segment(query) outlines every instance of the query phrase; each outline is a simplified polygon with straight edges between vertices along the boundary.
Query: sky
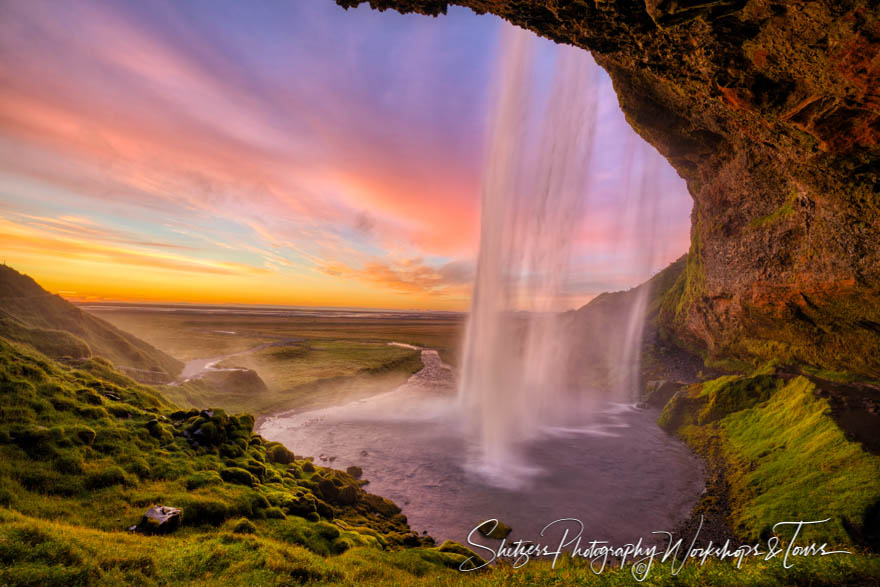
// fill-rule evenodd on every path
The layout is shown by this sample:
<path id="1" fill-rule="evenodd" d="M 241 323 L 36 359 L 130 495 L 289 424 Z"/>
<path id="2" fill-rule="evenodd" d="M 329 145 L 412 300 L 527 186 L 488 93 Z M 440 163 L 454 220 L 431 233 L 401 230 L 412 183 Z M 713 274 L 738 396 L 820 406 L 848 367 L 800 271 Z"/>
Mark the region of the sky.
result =
<path id="1" fill-rule="evenodd" d="M 503 20 L 453 7 L 441 18 L 373 11 L 365 6 L 345 11 L 329 0 L 140 2 L 89 1 L 71 2 L 0 2 L 0 260 L 36 279 L 41 285 L 72 300 L 336 306 L 414 309 L 467 310 L 479 240 L 481 180 L 494 75 Z M 684 183 L 664 160 L 631 131 L 618 107 L 609 78 L 597 80 L 600 100 L 596 155 L 568 290 L 574 307 L 601 292 L 635 286 L 687 250 L 691 200 Z M 653 236 L 649 264 L 632 262 L 646 247 L 644 239 L 624 240 L 617 219 L 626 214 L 626 186 L 633 151 L 656 168 L 650 182 Z M 542 40 L 539 60 L 551 71 L 556 47 Z"/>

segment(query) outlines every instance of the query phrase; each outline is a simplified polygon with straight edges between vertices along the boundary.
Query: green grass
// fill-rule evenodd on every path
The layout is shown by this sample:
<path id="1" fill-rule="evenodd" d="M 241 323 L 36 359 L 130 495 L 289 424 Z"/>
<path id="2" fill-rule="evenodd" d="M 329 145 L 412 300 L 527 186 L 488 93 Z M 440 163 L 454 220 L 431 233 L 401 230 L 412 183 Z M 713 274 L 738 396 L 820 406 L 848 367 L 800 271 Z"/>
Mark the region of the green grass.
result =
<path id="1" fill-rule="evenodd" d="M 251 372 L 213 372 L 182 384 L 162 387 L 163 394 L 176 404 L 187 407 L 214 405 L 233 411 L 247 411 L 259 416 L 292 409 L 313 409 L 350 401 L 384 392 L 403 384 L 411 374 L 422 368 L 419 351 L 376 342 L 362 342 L 350 340 L 310 340 L 277 347 L 269 347 L 250 353 L 235 356 L 222 361 L 219 366 L 225 368 L 251 369 Z"/>
<path id="2" fill-rule="evenodd" d="M 419 351 L 381 343 L 344 340 L 311 340 L 282 347 L 269 347 L 256 352 L 230 358 L 220 363 L 219 367 L 241 367 L 256 370 L 271 389 L 287 390 L 323 379 L 349 376 L 366 373 L 378 373 L 393 370 L 400 364 L 414 365 L 412 359 L 418 359 Z"/>
<path id="3" fill-rule="evenodd" d="M 162 392 L 177 405 L 192 407 L 214 405 L 232 411 L 247 411 L 258 416 L 293 409 L 312 409 L 371 396 L 397 387 L 422 366 L 418 351 L 387 344 L 397 342 L 436 349 L 445 361 L 456 364 L 464 322 L 458 315 L 403 318 L 344 318 L 321 316 L 300 317 L 201 313 L 184 311 L 166 312 L 145 307 L 139 310 L 129 309 L 98 311 L 100 315 L 120 327 L 133 332 L 180 359 L 207 358 L 235 354 L 221 362 L 220 366 L 246 368 L 255 372 L 266 388 L 254 377 L 243 374 L 214 374 L 179 385 L 163 387 Z M 252 350 L 265 344 L 278 345 Z"/>
<path id="4" fill-rule="evenodd" d="M 391 503 L 363 492 L 360 482 L 345 473 L 316 466 L 280 446 L 253 434 L 254 417 L 247 415 L 230 416 L 222 412 L 178 411 L 155 391 L 118 375 L 113 382 L 93 374 L 112 369 L 103 363 L 91 370 L 58 364 L 26 348 L 0 341 L 0 503 L 25 515 L 112 532 L 134 525 L 148 506 L 157 503 L 184 508 L 183 533 L 215 532 L 214 527 L 234 518 L 246 517 L 298 537 L 299 543 L 325 554 L 348 546 L 374 543 L 377 532 L 386 548 L 396 548 L 411 539 L 405 520 Z M 320 520 L 340 521 L 353 529 L 328 541 L 313 525 Z M 362 535 L 358 527 L 370 529 Z"/>
<path id="5" fill-rule="evenodd" d="M 315 316 L 264 316 L 249 314 L 238 315 L 151 311 L 145 307 L 139 310 L 90 310 L 105 320 L 147 341 L 166 352 L 182 360 L 220 356 L 250 349 L 260 344 L 291 338 L 382 343 L 399 342 L 436 349 L 449 364 L 456 364 L 464 326 L 464 316 L 452 314 L 447 316 L 400 318 L 347 318 Z"/>
<path id="6" fill-rule="evenodd" d="M 816 395 L 814 384 L 802 376 L 786 382 L 770 373 L 771 367 L 766 366 L 751 376 L 728 376 L 692 386 L 680 392 L 667 404 L 659 420 L 661 426 L 677 433 L 693 447 L 699 448 L 710 438 L 719 443 L 727 471 L 731 509 L 729 520 L 736 533 L 749 541 L 768 535 L 770 526 L 781 521 L 820 520 L 831 518 L 829 522 L 810 530 L 812 537 L 838 545 L 851 543 L 852 538 L 845 528 L 861 528 L 866 511 L 880 501 L 880 458 L 865 451 L 860 444 L 848 440 L 831 417 L 828 401 Z"/>
<path id="7" fill-rule="evenodd" d="M 265 536 L 257 524 L 255 533 L 236 533 L 236 522 L 231 522 L 208 534 L 185 533 L 149 538 L 122 532 L 109 532 L 46 520 L 37 520 L 0 507 L 0 583 L 11 585 L 211 585 L 288 585 L 292 584 L 449 586 L 458 585 L 555 585 L 626 586 L 638 584 L 633 578 L 631 567 L 606 569 L 600 574 L 593 573 L 584 561 L 562 557 L 554 569 L 547 561 L 533 561 L 517 570 L 507 563 L 482 572 L 462 573 L 456 569 L 466 557 L 442 548 L 419 548 L 391 551 L 365 546 L 354 546 L 337 555 L 323 556 L 278 536 Z M 750 559 L 738 570 L 730 562 L 687 563 L 674 578 L 667 563 L 656 562 L 643 585 L 724 586 L 733 584 L 766 586 L 869 584 L 880 581 L 880 558 L 857 555 L 798 559 L 792 568 L 784 570 L 780 556 L 768 561 Z"/>
<path id="8" fill-rule="evenodd" d="M 776 393 L 763 405 L 731 414 L 720 423 L 727 439 L 728 459 L 735 464 L 730 480 L 733 491 L 742 496 L 731 515 L 736 528 L 749 538 L 767 532 L 767 524 L 772 521 L 832 519 L 822 527 L 822 535 L 832 542 L 844 544 L 850 541 L 844 525 L 860 526 L 865 511 L 880 500 L 880 457 L 869 454 L 857 443 L 849 441 L 828 414 L 830 410 L 827 400 L 814 395 L 815 387 L 809 380 L 798 376 Z"/>
<path id="9" fill-rule="evenodd" d="M 544 560 L 519 569 L 504 564 L 484 572 L 462 574 L 456 568 L 466 559 L 458 545 L 434 547 L 412 534 L 395 504 L 364 492 L 359 481 L 340 471 L 320 467 L 252 433 L 252 416 L 175 410 L 154 388 L 139 385 L 116 371 L 105 361 L 91 359 L 61 365 L 21 345 L 0 341 L 0 585 L 320 584 L 457 585 L 633 585 L 630 569 L 609 569 L 596 577 L 583 562 L 565 559 L 554 569 Z M 682 585 L 721 585 L 739 582 L 767 584 L 873 582 L 880 578 L 877 557 L 854 556 L 799 560 L 793 569 L 783 570 L 780 561 L 749 561 L 738 571 L 728 563 L 688 564 L 673 582 Z M 183 526 L 168 536 L 144 536 L 127 532 L 147 507 L 155 503 L 183 508 Z M 658 565 L 645 585 L 670 584 L 669 568 Z M 804 398 L 786 398 L 782 391 L 773 395 L 787 410 Z M 866 485 L 859 462 L 845 462 L 847 469 Z M 783 423 L 753 422 L 746 429 Z M 824 429 L 809 421 L 805 432 Z M 741 438 L 731 427 L 730 439 Z M 186 439 L 199 438 L 198 448 Z"/>
<path id="10" fill-rule="evenodd" d="M 74 306 L 63 299 L 46 291 L 30 278 L 5 265 L 0 266 L 0 335 L 8 339 L 30 344 L 54 358 L 100 356 L 113 362 L 117 367 L 131 369 L 133 373 L 146 370 L 151 381 L 172 379 L 183 368 L 183 364 L 142 340 Z"/>

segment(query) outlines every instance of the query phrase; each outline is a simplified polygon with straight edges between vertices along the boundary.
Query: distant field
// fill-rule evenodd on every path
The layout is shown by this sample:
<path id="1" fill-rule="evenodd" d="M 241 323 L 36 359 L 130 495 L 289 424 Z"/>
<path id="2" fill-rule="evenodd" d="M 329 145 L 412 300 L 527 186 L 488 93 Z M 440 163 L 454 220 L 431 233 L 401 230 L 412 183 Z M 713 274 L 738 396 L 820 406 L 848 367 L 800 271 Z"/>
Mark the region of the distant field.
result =
<path id="1" fill-rule="evenodd" d="M 137 336 L 182 361 L 226 357 L 218 366 L 244 368 L 254 370 L 266 385 L 266 390 L 259 383 L 239 378 L 230 383 L 214 377 L 166 389 L 166 395 L 177 404 L 197 406 L 211 405 L 262 415 L 281 410 L 312 408 L 381 392 L 403 383 L 409 375 L 421 367 L 418 351 L 388 344 L 395 342 L 436 349 L 445 362 L 456 365 L 464 326 L 464 316 L 451 314 L 380 313 L 358 312 L 300 312 L 296 315 L 285 315 L 284 311 L 252 312 L 236 309 L 231 312 L 144 306 L 119 306 L 109 307 L 82 306 L 87 310 L 120 328 Z"/>

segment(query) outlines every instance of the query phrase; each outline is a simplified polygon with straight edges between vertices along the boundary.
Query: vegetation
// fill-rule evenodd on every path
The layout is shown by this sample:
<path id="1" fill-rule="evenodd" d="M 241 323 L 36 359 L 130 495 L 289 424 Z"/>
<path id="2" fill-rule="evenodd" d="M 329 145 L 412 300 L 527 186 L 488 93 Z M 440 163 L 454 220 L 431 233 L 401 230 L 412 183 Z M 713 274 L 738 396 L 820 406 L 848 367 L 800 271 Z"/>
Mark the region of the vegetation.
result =
<path id="1" fill-rule="evenodd" d="M 817 395 L 815 385 L 803 376 L 783 379 L 769 365 L 749 376 L 727 376 L 691 386 L 676 394 L 661 414 L 659 422 L 666 430 L 674 431 L 699 452 L 705 452 L 707 445 L 713 444 L 720 449 L 713 455 L 723 458 L 729 493 L 730 510 L 728 518 L 737 535 L 749 540 L 768 537 L 772 524 L 781 521 L 832 519 L 810 530 L 812 538 L 838 545 L 852 544 L 864 528 L 868 513 L 880 503 L 880 457 L 868 453 L 859 443 L 849 441 L 831 417 L 828 400 Z"/>
<path id="2" fill-rule="evenodd" d="M 29 344 L 52 358 L 82 358 L 93 356 L 104 357 L 136 377 L 143 375 L 145 380 L 156 382 L 170 379 L 182 370 L 182 363 L 132 335 L 74 306 L 63 299 L 46 291 L 30 278 L 5 265 L 0 266 L 0 337 Z"/>
<path id="3" fill-rule="evenodd" d="M 61 365 L 27 348 L 0 340 L 0 505 L 19 513 L 3 521 L 23 525 L 3 531 L 19 533 L 14 545 L 4 543 L 1 558 L 25 576 L 36 571 L 34 582 L 51 581 L 51 576 L 39 573 L 66 573 L 62 569 L 33 571 L 28 562 L 37 555 L 32 547 L 49 541 L 45 520 L 34 530 L 34 519 L 53 520 L 62 536 L 82 533 L 71 528 L 117 533 L 136 524 L 151 503 L 183 508 L 182 538 L 207 534 L 216 537 L 220 527 L 236 534 L 257 534 L 325 556 L 359 546 L 390 550 L 432 543 L 411 533 L 399 509 L 391 502 L 363 491 L 361 482 L 343 472 L 316 466 L 279 445 L 253 434 L 253 416 L 230 416 L 221 410 L 176 410 L 155 391 L 116 373 L 112 381 L 99 376 L 113 369 L 99 358 Z M 92 565 L 68 546 L 45 546 L 50 562 L 74 569 L 76 560 Z M 435 554 L 438 562 L 452 564 L 461 561 L 461 555 Z M 139 573 L 154 563 L 120 562 Z M 100 566 L 82 570 L 90 578 L 104 577 Z"/>
<path id="4" fill-rule="evenodd" d="M 151 311 L 142 307 L 120 308 L 111 310 L 90 309 L 107 321 L 126 331 L 130 332 L 182 360 L 221 356 L 249 350 L 259 345 L 284 341 L 351 341 L 357 343 L 378 343 L 399 342 L 438 350 L 445 363 L 456 364 L 464 326 L 463 316 L 457 314 L 411 315 L 396 314 L 392 316 L 378 315 L 374 318 L 368 316 L 353 318 L 314 314 L 307 316 L 283 315 L 262 315 L 249 312 L 236 314 L 227 312 L 188 312 L 178 307 L 174 312 Z"/>
<path id="5" fill-rule="evenodd" d="M 610 567 L 597 576 L 586 561 L 562 557 L 554 568 L 547 560 L 535 560 L 520 569 L 504 562 L 471 574 L 458 571 L 474 553 L 452 542 L 436 546 L 430 538 L 413 534 L 396 504 L 366 492 L 357 466 L 344 472 L 325 468 L 253 433 L 254 416 L 221 410 L 178 409 L 165 394 L 206 394 L 186 399 L 213 405 L 211 390 L 189 384 L 158 389 L 137 383 L 103 358 L 69 352 L 58 362 L 35 350 L 54 338 L 49 328 L 28 326 L 12 315 L 4 315 L 5 330 L 0 338 L 0 585 L 141 584 L 300 584 L 489 585 L 534 584 L 633 585 L 632 567 Z M 731 521 L 737 534 L 749 540 L 767 537 L 769 521 L 832 518 L 832 522 L 810 531 L 810 538 L 846 545 L 855 555 L 802 558 L 785 570 L 780 559 L 746 561 L 740 570 L 730 562 L 688 563 L 673 579 L 669 563 L 657 563 L 644 584 L 708 585 L 868 584 L 880 583 L 880 560 L 851 543 L 864 528 L 866 512 L 878 506 L 879 459 L 847 439 L 828 415 L 829 406 L 805 377 L 783 378 L 771 362 L 749 375 L 733 375 L 694 385 L 672 398 L 660 421 L 698 449 L 713 442 L 728 472 Z M 285 399 L 294 402 L 325 393 L 321 386 L 342 372 L 347 382 L 368 376 L 373 381 L 410 369 L 416 351 L 387 345 L 388 339 L 420 343 L 389 328 L 327 335 L 328 325 L 298 325 L 300 339 L 229 360 L 234 366 L 282 364 L 272 385 L 287 383 L 300 392 Z M 182 523 L 167 533 L 150 525 L 151 536 L 132 530 L 152 504 L 182 509 Z M 682 262 L 654 278 L 662 281 L 649 302 L 655 310 Z M 88 342 L 62 330 L 53 343 L 82 349 Z M 245 393 L 239 406 L 267 406 Z M 452 331 L 437 326 L 435 343 Z M 423 338 L 429 341 L 432 327 L 420 326 Z M 846 374 L 833 374 L 838 382 L 847 380 Z M 495 540 L 508 530 L 500 525 Z"/>

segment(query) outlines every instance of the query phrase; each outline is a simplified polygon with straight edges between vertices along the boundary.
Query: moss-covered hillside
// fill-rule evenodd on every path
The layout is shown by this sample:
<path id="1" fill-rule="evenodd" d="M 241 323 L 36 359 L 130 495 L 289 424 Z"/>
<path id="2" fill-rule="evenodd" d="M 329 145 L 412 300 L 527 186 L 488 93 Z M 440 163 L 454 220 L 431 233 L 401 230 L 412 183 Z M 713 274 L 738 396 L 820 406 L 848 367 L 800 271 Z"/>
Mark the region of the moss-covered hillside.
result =
<path id="1" fill-rule="evenodd" d="M 28 348 L 0 339 L 0 533 L 0 584 L 70 584 L 100 580 L 142 582 L 158 575 L 180 581 L 213 575 L 236 560 L 235 549 L 266 548 L 266 552 L 248 560 L 253 571 L 266 570 L 283 579 L 331 578 L 337 575 L 313 562 L 358 546 L 385 552 L 410 547 L 432 547 L 432 539 L 412 534 L 397 505 L 362 490 L 363 482 L 344 472 L 320 467 L 253 433 L 253 418 L 248 415 L 227 415 L 221 410 L 177 410 L 152 389 L 132 381 L 98 358 L 60 364 Z M 127 529 L 138 524 L 145 510 L 155 504 L 183 508 L 182 525 L 171 537 L 138 536 Z M 437 548 L 422 554 L 440 567 L 460 564 L 464 556 Z M 163 558 L 155 551 L 168 549 L 167 537 L 183 551 L 162 555 L 174 559 L 170 573 L 157 569 Z M 242 545 L 245 534 L 260 536 Z"/>
<path id="2" fill-rule="evenodd" d="M 6 265 L 0 265 L 0 337 L 30 345 L 51 357 L 61 359 L 80 359 L 95 356 L 103 357 L 138 380 L 153 383 L 162 383 L 170 380 L 182 370 L 183 363 L 134 336 L 78 308 L 57 295 L 52 294 L 42 288 L 30 277 L 20 273 Z"/>
<path id="3" fill-rule="evenodd" d="M 685 387 L 672 397 L 660 416 L 659 423 L 665 429 L 678 435 L 707 460 L 710 468 L 716 472 L 716 484 L 700 504 L 707 515 L 723 515 L 735 536 L 748 541 L 765 539 L 772 534 L 772 525 L 781 521 L 830 520 L 809 530 L 809 538 L 840 546 L 856 545 L 876 549 L 880 546 L 880 457 L 841 426 L 831 402 L 841 399 L 828 396 L 823 380 L 791 373 L 769 364 L 748 375 L 730 375 Z"/>

